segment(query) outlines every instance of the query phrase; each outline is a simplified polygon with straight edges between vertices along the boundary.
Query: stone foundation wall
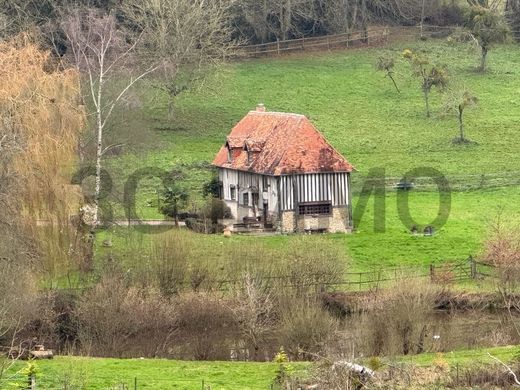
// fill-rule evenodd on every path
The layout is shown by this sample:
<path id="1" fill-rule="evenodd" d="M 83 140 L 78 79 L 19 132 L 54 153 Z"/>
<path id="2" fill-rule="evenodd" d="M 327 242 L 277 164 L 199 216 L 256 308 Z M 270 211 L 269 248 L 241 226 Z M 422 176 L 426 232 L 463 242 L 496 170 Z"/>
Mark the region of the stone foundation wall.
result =
<path id="1" fill-rule="evenodd" d="M 287 212 L 282 212 L 281 217 L 281 229 L 282 233 L 289 233 L 294 232 L 294 224 L 295 212 L 291 211 L 285 211 Z"/>
<path id="2" fill-rule="evenodd" d="M 296 216 L 297 220 L 297 232 L 302 232 L 312 230 L 323 230 L 331 233 L 339 232 L 345 233 L 351 230 L 348 225 L 348 209 L 345 207 L 337 207 L 332 209 L 332 215 L 308 215 Z M 290 233 L 295 231 L 295 224 L 294 220 L 295 216 L 295 212 L 292 211 L 282 212 L 281 225 L 281 231 L 284 233 Z"/>

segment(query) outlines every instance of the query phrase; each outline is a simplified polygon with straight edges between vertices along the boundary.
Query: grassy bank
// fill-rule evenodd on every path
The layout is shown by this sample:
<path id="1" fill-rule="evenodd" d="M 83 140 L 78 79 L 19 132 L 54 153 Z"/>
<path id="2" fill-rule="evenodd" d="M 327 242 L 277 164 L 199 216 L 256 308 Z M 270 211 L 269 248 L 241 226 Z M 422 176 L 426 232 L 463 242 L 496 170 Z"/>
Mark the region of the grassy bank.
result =
<path id="1" fill-rule="evenodd" d="M 279 366 L 275 363 L 178 361 L 159 359 L 128 359 L 65 357 L 57 357 L 51 361 L 37 361 L 38 372 L 37 381 L 39 388 L 51 389 L 56 388 L 63 388 L 64 382 L 81 387 L 81 383 L 91 390 L 98 390 L 116 387 L 124 383 L 132 390 L 137 379 L 138 389 L 173 389 L 194 390 L 201 389 L 203 383 L 213 389 L 224 390 L 268 390 L 276 375 Z M 505 362 L 510 362 L 518 358 L 519 349 L 515 346 L 453 351 L 443 354 L 429 353 L 392 359 L 389 363 L 393 365 L 397 362 L 425 367 L 435 366 L 437 359 L 442 359 L 451 367 L 474 367 L 478 365 L 490 365 L 495 363 L 489 355 L 490 354 Z M 291 363 L 296 372 L 302 373 L 312 367 L 312 363 Z M 19 373 L 8 383 L 22 383 L 23 378 Z M 12 372 L 22 369 L 25 363 L 19 362 Z M 7 384 L 1 388 L 8 388 Z"/>
<path id="2" fill-rule="evenodd" d="M 49 361 L 37 361 L 37 365 L 39 373 L 37 377 L 38 388 L 45 389 L 63 388 L 63 384 L 69 381 L 69 386 L 75 385 L 79 388 L 87 388 L 91 390 L 98 390 L 115 388 L 123 383 L 132 390 L 137 379 L 138 389 L 165 389 L 200 390 L 204 385 L 219 390 L 268 390 L 275 377 L 279 366 L 275 363 L 228 362 L 176 361 L 160 359 L 122 359 L 100 358 L 62 357 L 58 357 Z M 296 364 L 296 368 L 303 369 L 307 364 Z M 21 382 L 20 374 L 13 382 Z M 21 361 L 17 368 L 24 367 Z M 80 386 L 85 383 L 85 387 Z"/>

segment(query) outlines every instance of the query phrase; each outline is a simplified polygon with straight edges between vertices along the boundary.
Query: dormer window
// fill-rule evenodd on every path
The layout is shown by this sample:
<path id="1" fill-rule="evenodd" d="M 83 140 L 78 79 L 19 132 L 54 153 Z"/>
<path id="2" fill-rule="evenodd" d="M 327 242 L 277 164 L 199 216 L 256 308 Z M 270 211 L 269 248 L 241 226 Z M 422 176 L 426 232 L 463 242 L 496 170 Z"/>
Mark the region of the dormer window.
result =
<path id="1" fill-rule="evenodd" d="M 228 163 L 232 162 L 233 159 L 232 150 L 229 144 L 227 143 L 226 142 L 227 154 L 227 161 Z"/>
<path id="2" fill-rule="evenodd" d="M 247 144 L 247 143 L 244 145 L 244 149 L 247 154 L 247 163 L 250 164 L 251 164 L 253 159 L 252 152 Z"/>

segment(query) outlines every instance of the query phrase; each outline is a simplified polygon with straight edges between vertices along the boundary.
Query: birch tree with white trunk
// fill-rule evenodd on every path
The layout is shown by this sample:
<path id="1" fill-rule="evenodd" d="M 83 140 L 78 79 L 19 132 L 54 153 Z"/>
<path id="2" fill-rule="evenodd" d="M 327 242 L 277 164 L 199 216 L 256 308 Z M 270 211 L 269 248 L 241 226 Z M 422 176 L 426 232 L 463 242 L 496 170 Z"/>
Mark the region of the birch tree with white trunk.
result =
<path id="1" fill-rule="evenodd" d="M 133 61 L 131 69 L 139 69 L 139 65 L 134 62 L 134 53 L 140 37 L 136 38 L 132 43 L 128 43 L 123 30 L 119 27 L 113 14 L 91 9 L 74 9 L 67 12 L 62 27 L 68 40 L 70 53 L 74 64 L 83 75 L 81 79 L 82 89 L 89 99 L 93 109 L 95 135 L 96 139 L 94 203 L 91 218 L 94 226 L 99 225 L 99 204 L 102 182 L 101 178 L 104 154 L 116 145 L 104 145 L 104 134 L 109 120 L 116 106 L 133 86 L 137 82 L 156 70 L 158 66 L 154 62 L 136 72 L 128 71 L 129 65 Z M 108 93 L 111 85 L 116 88 L 122 80 L 126 80 L 114 94 Z"/>

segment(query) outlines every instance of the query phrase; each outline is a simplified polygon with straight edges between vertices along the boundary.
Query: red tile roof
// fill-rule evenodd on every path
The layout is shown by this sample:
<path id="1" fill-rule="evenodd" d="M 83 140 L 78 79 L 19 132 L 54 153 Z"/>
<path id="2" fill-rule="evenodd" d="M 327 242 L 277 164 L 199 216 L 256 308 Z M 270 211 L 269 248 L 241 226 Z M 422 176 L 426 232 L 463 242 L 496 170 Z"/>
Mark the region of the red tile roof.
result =
<path id="1" fill-rule="evenodd" d="M 280 175 L 296 173 L 338 172 L 350 172 L 355 168 L 337 152 L 305 116 L 296 114 L 271 112 L 250 111 L 232 130 L 228 137 L 225 145 L 221 147 L 213 162 L 214 166 L 271 175 Z M 232 159 L 228 162 L 228 147 L 232 153 Z M 248 149 L 250 154 L 250 159 L 248 159 Z"/>

